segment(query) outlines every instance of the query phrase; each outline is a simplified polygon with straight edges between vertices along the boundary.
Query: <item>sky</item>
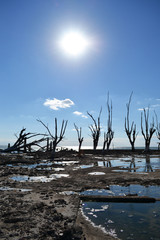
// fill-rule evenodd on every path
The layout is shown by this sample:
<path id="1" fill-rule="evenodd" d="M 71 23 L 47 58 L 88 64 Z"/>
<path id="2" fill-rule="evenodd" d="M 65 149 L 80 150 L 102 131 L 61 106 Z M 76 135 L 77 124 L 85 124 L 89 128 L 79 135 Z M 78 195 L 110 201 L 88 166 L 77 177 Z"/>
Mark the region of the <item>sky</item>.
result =
<path id="1" fill-rule="evenodd" d="M 97 119 L 102 106 L 100 147 L 103 142 L 103 133 L 107 128 L 107 95 L 108 91 L 113 107 L 113 121 L 114 139 L 111 147 L 123 147 L 130 146 L 124 128 L 124 121 L 126 113 L 126 104 L 132 91 L 133 93 L 130 109 L 130 120 L 135 122 L 139 133 L 135 145 L 144 147 L 144 139 L 142 135 L 140 125 L 142 108 L 150 107 L 150 122 L 155 110 L 160 121 L 160 4 L 160 0 L 44 0 L 5 0 L 0 0 L 0 108 L 0 145 L 15 141 L 15 136 L 24 126 L 30 132 L 43 133 L 47 130 L 36 120 L 41 119 L 54 132 L 54 117 L 58 119 L 59 130 L 63 119 L 68 121 L 65 138 L 61 145 L 78 145 L 74 122 L 78 127 L 82 127 L 82 134 L 84 138 L 83 145 L 92 145 L 89 127 L 93 120 L 87 115 L 87 111 Z M 60 47 L 59 43 L 62 36 L 71 30 L 79 32 L 86 36 L 91 44 L 82 55 L 77 57 L 68 56 Z M 157 139 L 155 134 L 150 146 L 157 146 Z"/>

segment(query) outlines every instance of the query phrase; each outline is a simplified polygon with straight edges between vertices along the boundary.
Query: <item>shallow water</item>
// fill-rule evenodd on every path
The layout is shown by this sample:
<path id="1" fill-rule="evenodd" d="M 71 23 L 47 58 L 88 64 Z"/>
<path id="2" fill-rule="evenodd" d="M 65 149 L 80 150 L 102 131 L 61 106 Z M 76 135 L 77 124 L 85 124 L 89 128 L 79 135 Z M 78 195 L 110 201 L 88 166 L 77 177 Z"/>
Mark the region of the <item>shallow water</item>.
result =
<path id="1" fill-rule="evenodd" d="M 140 240 L 156 240 L 160 239 L 160 232 L 159 228 L 160 222 L 160 202 L 150 203 L 110 203 L 88 202 L 84 202 L 82 208 L 84 213 L 94 224 L 99 226 L 104 227 L 107 232 L 123 240 L 129 239 Z"/>
<path id="2" fill-rule="evenodd" d="M 35 168 L 39 166 L 50 166 L 54 163 L 52 162 L 40 162 L 42 163 L 28 164 L 17 164 L 19 165 L 11 164 L 7 164 L 7 166 L 12 167 L 17 167 L 26 168 L 30 169 Z"/>
<path id="3" fill-rule="evenodd" d="M 91 172 L 87 174 L 91 175 L 105 175 L 105 173 L 103 172 Z"/>
<path id="4" fill-rule="evenodd" d="M 49 182 L 53 180 L 57 180 L 58 178 L 65 177 L 69 177 L 69 175 L 67 174 L 52 174 L 48 177 L 44 176 L 31 176 L 31 177 L 26 175 L 22 175 L 16 176 L 9 178 L 15 181 L 24 182 Z"/>
<path id="5" fill-rule="evenodd" d="M 122 170 L 120 169 L 119 171 L 138 172 L 151 172 L 157 170 L 155 169 L 160 169 L 160 158 L 152 157 L 151 158 L 148 154 L 146 157 L 141 157 L 143 158 L 137 157 L 132 157 L 113 159 L 109 159 L 109 160 L 105 158 L 104 157 L 103 161 L 99 161 L 97 162 L 97 166 L 102 167 L 118 167 L 123 168 Z M 117 171 L 119 170 L 115 170 Z"/>
<path id="6" fill-rule="evenodd" d="M 128 239 L 141 240 L 156 240 L 160 239 L 160 232 L 159 228 L 160 222 L 160 201 L 153 203 L 126 203 L 88 202 L 84 202 L 82 206 L 83 213 L 96 225 L 101 225 L 107 232 L 124 240 Z M 149 187 L 138 185 L 123 186 L 115 185 L 111 185 L 106 189 L 86 190 L 88 191 L 81 192 L 81 194 L 88 195 L 95 195 L 118 196 L 125 196 L 131 194 L 136 194 L 139 196 L 147 196 L 156 198 L 160 198 L 160 186 L 147 186 Z"/>
<path id="7" fill-rule="evenodd" d="M 94 164 L 90 164 L 86 165 L 81 165 L 74 168 L 73 170 L 82 169 L 84 169 L 94 167 Z"/>
<path id="8" fill-rule="evenodd" d="M 62 161 L 54 161 L 54 164 L 63 165 L 61 166 L 66 166 L 76 164 L 80 162 L 78 161 L 69 161 L 66 160 Z"/>
<path id="9" fill-rule="evenodd" d="M 32 189 L 16 188 L 6 187 L 0 187 L 0 191 L 22 191 L 23 192 L 32 191 Z"/>
<path id="10" fill-rule="evenodd" d="M 156 198 L 160 198 L 160 186 L 148 186 L 136 185 L 122 186 L 116 185 L 112 185 L 107 187 L 109 188 L 107 189 L 98 189 L 92 190 L 92 189 L 81 192 L 81 194 L 86 195 L 98 195 L 115 196 L 125 196 L 131 194 L 136 194 L 139 196 L 147 196 Z"/>

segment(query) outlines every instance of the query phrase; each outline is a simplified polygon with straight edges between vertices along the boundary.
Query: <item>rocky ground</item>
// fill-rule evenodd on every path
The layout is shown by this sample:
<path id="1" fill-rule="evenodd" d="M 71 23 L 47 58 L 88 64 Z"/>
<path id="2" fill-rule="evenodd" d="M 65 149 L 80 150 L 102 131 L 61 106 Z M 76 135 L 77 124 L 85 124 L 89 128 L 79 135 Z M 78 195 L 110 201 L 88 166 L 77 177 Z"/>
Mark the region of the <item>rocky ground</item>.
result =
<path id="1" fill-rule="evenodd" d="M 53 239 L 60 240 L 75 239 L 88 240 L 113 239 L 113 236 L 108 236 L 98 228 L 93 227 L 85 218 L 81 211 L 81 202 L 79 197 L 79 193 L 87 189 L 108 189 L 110 185 L 114 184 L 125 185 L 131 184 L 152 185 L 160 185 L 160 170 L 150 171 L 138 175 L 134 169 L 123 172 L 114 170 L 123 170 L 118 167 L 110 167 L 109 160 L 114 159 L 115 161 L 120 157 L 133 156 L 132 152 L 112 152 L 108 153 L 104 156 L 99 153 L 93 155 L 92 153 L 86 152 L 79 157 L 77 153 L 72 152 L 66 152 L 56 153 L 55 161 L 51 162 L 48 154 L 35 154 L 31 155 L 23 154 L 0 154 L 0 239 L 13 240 L 38 239 L 44 239 L 48 240 Z M 14 176 L 28 176 L 24 181 L 15 181 Z M 154 157 L 160 157 L 158 150 L 150 153 Z M 106 173 L 103 175 L 90 175 L 91 172 L 101 172 Z M 104 160 L 105 164 L 100 168 L 96 162 Z M 134 152 L 134 156 L 144 157 L 146 155 Z M 51 174 L 64 174 L 61 178 L 56 179 L 56 175 Z M 89 165 L 93 167 L 79 167 L 83 165 Z M 38 178 L 34 181 L 34 176 L 43 178 Z M 36 165 L 28 166 L 37 163 Z M 63 165 L 65 161 L 67 164 Z M 106 167 L 106 161 L 108 164 Z"/>

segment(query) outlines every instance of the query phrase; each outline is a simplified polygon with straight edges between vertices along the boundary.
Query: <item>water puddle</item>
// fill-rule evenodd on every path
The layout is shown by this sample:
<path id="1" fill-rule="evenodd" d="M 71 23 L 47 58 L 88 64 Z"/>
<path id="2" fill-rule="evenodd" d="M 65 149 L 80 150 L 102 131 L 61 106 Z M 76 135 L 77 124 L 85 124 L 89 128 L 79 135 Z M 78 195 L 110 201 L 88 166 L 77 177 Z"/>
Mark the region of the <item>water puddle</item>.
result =
<path id="1" fill-rule="evenodd" d="M 105 175 L 105 173 L 103 172 L 92 172 L 87 174 L 91 175 Z"/>
<path id="2" fill-rule="evenodd" d="M 106 230 L 106 232 L 113 236 L 117 237 L 124 240 L 128 239 L 139 240 L 158 240 L 160 235 L 159 236 L 160 214 L 160 202 L 152 203 L 110 203 L 88 202 L 84 202 L 82 208 L 84 213 L 87 218 L 93 222 L 96 226 L 100 226 Z"/>
<path id="3" fill-rule="evenodd" d="M 116 185 L 115 185 L 108 186 L 108 189 L 92 189 L 81 192 L 81 194 L 86 195 L 95 195 L 118 196 L 124 196 L 137 194 L 139 196 L 147 196 L 155 198 L 160 198 L 160 186 L 148 186 L 136 185 L 122 186 Z"/>
<path id="4" fill-rule="evenodd" d="M 59 194 L 64 195 L 68 195 L 66 196 L 73 195 L 77 195 L 79 194 L 73 191 L 62 191 L 64 192 L 59 192 Z"/>
<path id="5" fill-rule="evenodd" d="M 4 187 L 0 187 L 0 191 L 19 191 L 23 192 L 32 191 L 32 189 L 28 189 L 18 188 Z"/>
<path id="6" fill-rule="evenodd" d="M 37 170 L 47 170 L 52 171 L 50 170 L 55 171 L 64 171 L 66 169 L 62 168 L 56 167 L 58 168 L 52 167 L 48 167 L 46 168 L 37 168 Z"/>
<path id="7" fill-rule="evenodd" d="M 94 225 L 102 227 L 109 234 L 124 240 L 128 239 L 139 240 L 158 240 L 160 235 L 159 229 L 160 221 L 160 201 L 156 201 L 155 203 L 126 203 L 104 202 L 83 202 L 82 210 L 84 214 Z M 122 186 L 116 185 L 108 186 L 108 189 L 92 190 L 88 190 L 80 193 L 86 195 L 96 195 L 119 196 L 125 196 L 135 194 L 139 196 L 147 196 L 156 198 L 160 198 L 160 186 L 147 186 L 149 187 L 138 185 Z"/>
<path id="8" fill-rule="evenodd" d="M 18 167 L 31 169 L 36 168 L 40 166 L 45 166 L 43 167 L 48 166 L 50 166 L 54 163 L 52 162 L 40 162 L 42 163 L 28 164 L 23 165 L 25 164 L 15 164 L 17 165 L 13 164 L 7 164 L 7 166 L 12 167 Z"/>
<path id="9" fill-rule="evenodd" d="M 73 170 L 81 169 L 85 169 L 89 168 L 94 167 L 94 164 L 90 164 L 86 165 L 81 165 L 77 167 L 76 166 Z"/>
<path id="10" fill-rule="evenodd" d="M 116 169 L 112 170 L 112 172 L 128 172 L 128 170 L 126 169 Z"/>
<path id="11" fill-rule="evenodd" d="M 54 164 L 62 165 L 63 166 L 67 166 L 77 164 L 80 162 L 78 161 L 54 161 Z"/>
<path id="12" fill-rule="evenodd" d="M 106 160 L 106 158 L 105 157 L 103 161 L 98 161 L 96 165 L 95 163 L 95 166 L 104 167 L 115 167 L 124 168 L 119 170 L 120 171 L 137 172 L 137 173 L 142 172 L 152 172 L 158 169 L 160 169 L 160 158 L 152 157 L 148 156 L 150 155 L 145 155 L 147 156 L 141 158 L 135 157 L 131 157 L 115 159 Z M 116 171 L 118 171 L 117 169 Z"/>
<path id="13" fill-rule="evenodd" d="M 22 175 L 16 176 L 9 178 L 15 181 L 24 182 L 49 182 L 53 180 L 56 180 L 63 177 L 69 177 L 69 175 L 67 174 L 52 174 L 48 177 L 44 176 L 32 176 Z"/>

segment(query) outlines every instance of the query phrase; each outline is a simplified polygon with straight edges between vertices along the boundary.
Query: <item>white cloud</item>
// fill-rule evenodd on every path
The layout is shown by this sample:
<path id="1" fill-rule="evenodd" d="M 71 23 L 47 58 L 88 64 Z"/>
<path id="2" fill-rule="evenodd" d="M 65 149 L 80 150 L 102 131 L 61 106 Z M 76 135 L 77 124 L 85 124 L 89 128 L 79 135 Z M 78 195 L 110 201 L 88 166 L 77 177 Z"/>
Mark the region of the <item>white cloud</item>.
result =
<path id="1" fill-rule="evenodd" d="M 82 114 L 82 117 L 87 119 L 88 117 L 86 115 Z"/>
<path id="2" fill-rule="evenodd" d="M 78 116 L 81 116 L 83 118 L 89 118 L 81 112 L 77 111 L 76 111 L 72 113 Z"/>
<path id="3" fill-rule="evenodd" d="M 67 108 L 72 106 L 73 104 L 74 106 L 74 102 L 73 101 L 69 99 L 59 100 L 55 98 L 53 99 L 46 99 L 45 103 L 44 101 L 44 106 L 48 106 L 50 108 L 54 110 L 59 110 L 59 108 Z"/>
<path id="4" fill-rule="evenodd" d="M 82 112 L 76 111 L 72 113 L 76 115 L 78 116 L 82 115 Z"/>
<path id="5" fill-rule="evenodd" d="M 144 109 L 147 110 L 150 108 L 146 107 L 144 108 L 139 108 L 138 111 L 143 111 Z"/>

